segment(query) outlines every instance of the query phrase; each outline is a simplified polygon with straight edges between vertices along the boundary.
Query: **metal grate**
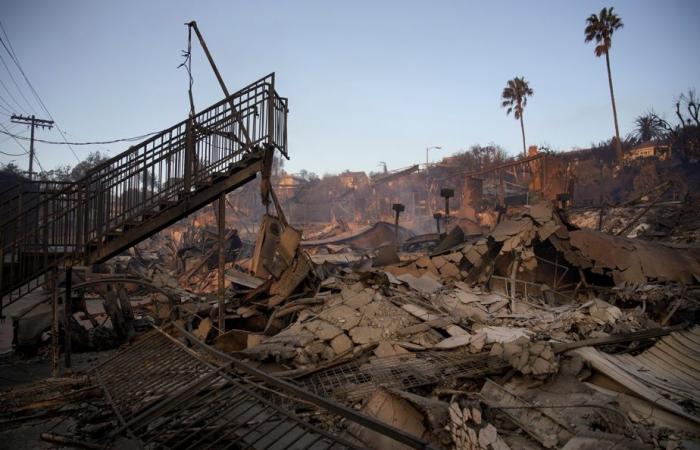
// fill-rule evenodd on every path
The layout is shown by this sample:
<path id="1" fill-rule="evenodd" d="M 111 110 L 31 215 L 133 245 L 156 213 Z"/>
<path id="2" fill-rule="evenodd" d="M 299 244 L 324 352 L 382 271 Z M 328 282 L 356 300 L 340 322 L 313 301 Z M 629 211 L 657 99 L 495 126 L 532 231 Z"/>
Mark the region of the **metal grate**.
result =
<path id="1" fill-rule="evenodd" d="M 354 444 L 302 419 L 295 412 L 309 409 L 308 405 L 297 402 L 292 407 L 290 399 L 270 399 L 276 394 L 258 388 L 233 372 L 214 365 L 202 355 L 190 349 L 183 343 L 161 331 L 155 330 L 140 343 L 116 356 L 95 369 L 96 376 L 111 403 L 121 425 L 104 439 L 110 442 L 125 433 L 137 439 L 147 448 L 205 449 L 210 448 L 303 449 L 328 449 L 357 448 Z"/>
<path id="2" fill-rule="evenodd" d="M 472 378 L 479 377 L 502 370 L 508 365 L 501 358 L 488 356 L 488 354 L 473 354 L 463 351 L 429 351 L 419 353 L 401 354 L 374 358 L 363 364 L 354 361 L 324 370 L 299 381 L 304 388 L 325 397 L 354 400 L 367 396 L 381 386 L 402 389 L 408 389 L 437 383 L 447 378 Z"/>

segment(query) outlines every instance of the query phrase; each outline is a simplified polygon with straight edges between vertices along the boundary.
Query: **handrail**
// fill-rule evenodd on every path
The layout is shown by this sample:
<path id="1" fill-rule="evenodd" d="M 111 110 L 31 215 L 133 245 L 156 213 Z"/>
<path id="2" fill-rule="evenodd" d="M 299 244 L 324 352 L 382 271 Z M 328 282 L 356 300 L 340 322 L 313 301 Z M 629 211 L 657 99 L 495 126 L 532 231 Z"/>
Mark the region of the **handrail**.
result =
<path id="1" fill-rule="evenodd" d="M 10 269 L 0 264 L 0 288 L 4 295 L 10 287 L 37 276 L 56 263 L 59 257 L 77 258 L 85 255 L 89 248 L 99 248 L 108 234 L 139 218 L 159 212 L 163 206 L 175 203 L 192 194 L 197 186 L 237 165 L 245 164 L 247 156 L 263 148 L 277 149 L 287 158 L 286 116 L 288 99 L 279 97 L 274 90 L 273 73 L 251 84 L 189 118 L 149 138 L 87 171 L 83 177 L 55 192 L 40 194 L 41 199 L 1 222 L 0 255 L 6 263 L 9 256 Z M 241 138 L 241 123 L 248 131 L 252 143 L 246 145 Z M 238 111 L 241 119 L 232 117 L 232 106 Z"/>

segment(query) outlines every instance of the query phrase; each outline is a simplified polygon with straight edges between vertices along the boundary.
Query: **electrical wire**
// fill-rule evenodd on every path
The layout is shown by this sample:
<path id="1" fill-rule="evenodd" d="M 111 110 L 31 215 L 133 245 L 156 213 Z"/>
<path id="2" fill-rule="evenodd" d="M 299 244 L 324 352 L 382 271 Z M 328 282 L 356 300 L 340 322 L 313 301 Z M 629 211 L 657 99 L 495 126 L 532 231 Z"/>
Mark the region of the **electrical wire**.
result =
<path id="1" fill-rule="evenodd" d="M 22 107 L 9 90 L 1 78 L 0 80 L 0 86 L 5 89 L 10 98 L 14 103 L 17 107 L 19 111 L 26 113 L 26 109 Z M 3 61 L 1 54 L 0 56 L 0 61 L 1 59 L 4 64 L 4 59 Z"/>
<path id="2" fill-rule="evenodd" d="M 0 128 L 3 128 L 0 131 L 10 135 L 24 151 L 24 153 L 20 155 L 9 154 L 3 152 L 3 154 L 5 154 L 9 156 L 22 156 L 28 154 L 29 152 L 14 135 L 10 134 L 5 126 L 5 125 L 0 123 Z"/>
<path id="3" fill-rule="evenodd" d="M 9 156 L 17 157 L 26 155 L 28 152 L 17 154 L 9 153 L 2 151 L 0 151 L 0 154 L 4 155 Z"/>
<path id="4" fill-rule="evenodd" d="M 45 172 L 45 170 L 39 160 L 37 154 L 35 150 L 34 156 L 34 160 L 39 167 L 41 171 L 41 172 Z"/>
<path id="5" fill-rule="evenodd" d="M 6 39 L 4 40 L 0 37 L 0 42 L 7 52 L 19 70 L 34 96 L 44 111 L 56 125 L 56 127 L 64 141 L 69 148 L 71 152 L 78 162 L 81 161 L 68 141 L 62 131 L 49 111 L 24 71 L 15 53 L 8 48 L 8 44 L 11 48 L 10 40 L 2 26 L 3 33 Z M 7 45 L 5 42 L 7 39 Z"/>
<path id="6" fill-rule="evenodd" d="M 24 100 L 29 107 L 30 110 L 35 114 L 37 114 L 36 111 L 33 106 L 28 100 L 24 94 L 22 89 L 20 88 L 13 75 L 9 67 L 5 61 L 1 54 L 0 55 L 0 60 L 6 69 L 9 75 L 11 80 L 19 92 L 20 95 Z"/>
<path id="7" fill-rule="evenodd" d="M 21 143 L 17 138 L 10 134 L 15 140 L 20 147 L 24 150 L 24 154 L 11 154 L 4 152 L 0 151 L 3 154 L 9 156 L 23 156 L 29 153 L 29 152 Z M 36 152 L 34 152 L 34 160 L 42 172 L 46 172 L 39 160 Z M 2 128 L 7 135 L 7 128 L 2 124 L 0 124 L 0 128 Z"/>
<path id="8" fill-rule="evenodd" d="M 122 142 L 129 142 L 141 140 L 150 136 L 160 133 L 162 131 L 157 131 L 141 135 L 128 138 L 123 138 L 103 141 L 81 142 L 54 141 L 39 139 L 35 138 L 33 141 L 47 144 L 60 145 L 74 145 L 78 146 L 91 145 L 101 145 Z M 30 138 L 23 136 L 13 134 L 5 130 L 0 130 L 0 133 L 7 135 L 16 139 L 19 139 L 27 141 L 31 140 Z"/>
<path id="9" fill-rule="evenodd" d="M 0 104 L 0 108 L 5 111 L 6 115 L 10 116 L 12 113 L 11 109 L 6 108 L 3 104 Z M 4 98 L 0 97 L 0 101 L 4 102 L 8 107 L 10 105 L 4 100 Z"/>
<path id="10" fill-rule="evenodd" d="M 6 126 L 6 129 L 10 131 L 16 135 L 20 136 L 17 130 L 12 130 L 12 127 L 18 127 L 19 125 L 15 123 L 7 121 L 2 124 Z M 0 140 L 0 144 L 1 144 L 8 141 L 14 137 L 10 136 L 7 136 L 9 137 L 6 137 L 2 140 Z"/>

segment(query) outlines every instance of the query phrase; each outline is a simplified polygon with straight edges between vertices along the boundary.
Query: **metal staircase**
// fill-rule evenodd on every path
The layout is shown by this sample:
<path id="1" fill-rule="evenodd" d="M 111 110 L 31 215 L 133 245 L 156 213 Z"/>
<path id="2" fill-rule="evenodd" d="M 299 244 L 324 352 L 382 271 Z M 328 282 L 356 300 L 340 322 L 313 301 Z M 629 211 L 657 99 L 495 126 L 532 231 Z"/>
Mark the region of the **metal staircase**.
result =
<path id="1" fill-rule="evenodd" d="M 102 262 L 143 240 L 212 201 L 220 195 L 247 183 L 266 168 L 276 148 L 287 157 L 287 135 L 286 131 L 287 99 L 278 96 L 275 90 L 273 73 L 249 85 L 212 106 L 146 140 L 92 169 L 76 183 L 37 185 L 28 191 L 17 187 L 16 195 L 6 192 L 0 204 L 0 262 L 0 317 L 3 308 L 42 284 L 44 274 L 56 267 L 66 264 L 93 264 Z"/>

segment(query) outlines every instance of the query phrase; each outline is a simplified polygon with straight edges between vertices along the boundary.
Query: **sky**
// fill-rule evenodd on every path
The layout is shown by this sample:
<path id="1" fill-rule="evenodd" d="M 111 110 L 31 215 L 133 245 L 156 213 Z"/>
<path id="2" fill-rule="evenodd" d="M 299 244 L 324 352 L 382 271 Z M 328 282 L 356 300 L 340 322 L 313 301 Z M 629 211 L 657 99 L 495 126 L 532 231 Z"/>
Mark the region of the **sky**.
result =
<path id="1" fill-rule="evenodd" d="M 604 58 L 595 58 L 592 44 L 584 43 L 585 18 L 605 6 L 614 6 L 625 26 L 612 37 L 611 66 L 622 136 L 634 130 L 634 118 L 651 109 L 674 121 L 674 97 L 689 88 L 700 88 L 700 61 L 698 57 L 700 2 L 693 0 L 566 1 L 325 1 L 321 0 L 273 1 L 18 1 L 0 0 L 0 19 L 22 68 L 61 130 L 69 141 L 98 141 L 137 136 L 171 126 L 188 116 L 187 75 L 179 68 L 187 37 L 185 22 L 196 19 L 230 92 L 275 71 L 278 94 L 289 98 L 289 156 L 284 168 L 291 173 L 305 169 L 320 175 L 350 170 L 377 171 L 384 161 L 390 170 L 425 162 L 427 146 L 442 146 L 430 151 L 431 162 L 477 144 L 497 143 L 513 155 L 522 149 L 519 123 L 500 106 L 500 94 L 508 79 L 524 75 L 535 92 L 524 112 L 527 145 L 544 145 L 559 151 L 582 148 L 613 136 L 614 130 Z M 0 46 L 0 125 L 28 137 L 28 127 L 11 123 L 9 113 L 45 115 L 6 52 Z M 96 149 L 115 156 L 130 144 L 72 147 L 37 143 L 37 156 L 44 169 L 74 164 Z M 198 45 L 193 46 L 194 101 L 201 110 L 224 97 Z M 0 134 L 0 152 L 18 154 L 23 151 L 13 139 Z M 38 139 L 62 140 L 57 128 L 37 131 Z M 0 162 L 13 161 L 26 168 L 28 157 L 0 155 Z"/>

